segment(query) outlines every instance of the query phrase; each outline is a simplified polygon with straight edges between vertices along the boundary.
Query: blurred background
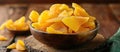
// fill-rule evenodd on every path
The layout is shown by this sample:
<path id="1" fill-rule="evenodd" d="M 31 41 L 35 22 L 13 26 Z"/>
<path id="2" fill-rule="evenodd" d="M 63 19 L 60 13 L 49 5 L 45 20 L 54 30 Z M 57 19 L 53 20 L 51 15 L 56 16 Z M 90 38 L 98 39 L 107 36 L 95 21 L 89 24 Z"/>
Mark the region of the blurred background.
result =
<path id="1" fill-rule="evenodd" d="M 81 3 L 119 3 L 120 1 L 120 0 L 0 0 L 1 5 L 2 4 L 15 3 L 70 3 L 74 2 Z"/>

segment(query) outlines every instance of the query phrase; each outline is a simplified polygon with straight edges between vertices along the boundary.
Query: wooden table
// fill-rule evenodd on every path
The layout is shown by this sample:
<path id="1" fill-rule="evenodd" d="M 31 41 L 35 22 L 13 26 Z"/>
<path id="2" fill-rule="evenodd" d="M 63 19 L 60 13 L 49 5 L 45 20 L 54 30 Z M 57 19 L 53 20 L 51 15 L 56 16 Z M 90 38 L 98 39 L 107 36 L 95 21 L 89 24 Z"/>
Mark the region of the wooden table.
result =
<path id="1" fill-rule="evenodd" d="M 103 34 L 103 35 L 106 39 L 112 36 L 117 30 L 120 26 L 120 4 L 97 4 L 93 3 L 95 4 L 92 4 L 88 3 L 90 4 L 82 3 L 84 4 L 79 4 L 84 8 L 85 8 L 88 13 L 93 16 L 95 16 L 100 23 L 100 28 L 99 33 L 102 34 Z M 36 10 L 40 12 L 39 13 L 46 9 L 47 9 L 53 4 L 4 4 L 0 5 L 0 24 L 1 24 L 5 21 L 9 19 L 11 19 L 15 20 L 22 16 L 26 16 L 27 20 L 29 15 L 29 14 L 32 10 Z M 5 47 L 7 46 L 11 43 L 17 40 L 18 39 L 23 39 L 27 36 L 15 36 L 13 35 L 9 36 L 5 34 L 5 36 L 7 36 L 11 39 L 7 41 L 6 40 L 3 44 L 0 40 L 0 49 L 1 47 Z M 24 51 L 10 50 L 7 52 L 26 52 Z M 6 30 L 5 32 L 1 31 L 0 32 L 2 34 L 6 33 Z M 0 50 L 1 52 L 1 48 Z"/>

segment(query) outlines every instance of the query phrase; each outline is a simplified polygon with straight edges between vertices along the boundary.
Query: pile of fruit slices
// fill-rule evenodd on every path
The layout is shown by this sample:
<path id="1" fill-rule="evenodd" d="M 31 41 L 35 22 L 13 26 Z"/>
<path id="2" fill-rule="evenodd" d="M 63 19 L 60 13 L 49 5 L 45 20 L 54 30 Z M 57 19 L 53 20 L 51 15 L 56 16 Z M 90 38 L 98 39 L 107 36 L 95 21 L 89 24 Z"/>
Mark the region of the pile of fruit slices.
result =
<path id="1" fill-rule="evenodd" d="M 29 27 L 30 21 L 25 22 L 27 21 L 26 20 L 24 16 L 14 22 L 12 21 L 14 20 L 10 19 L 5 22 L 0 26 L 0 30 L 4 30 L 2 29 L 6 28 L 10 30 L 14 30 L 23 31 L 29 30 Z"/>
<path id="2" fill-rule="evenodd" d="M 72 7 L 74 8 L 70 8 L 68 5 L 64 4 L 53 4 L 50 8 L 49 10 L 45 10 L 40 14 L 36 11 L 34 10 L 30 13 L 29 18 L 32 22 L 32 27 L 33 27 L 38 30 L 50 33 L 62 34 L 71 33 L 79 33 L 89 31 L 94 29 L 95 27 L 95 19 L 96 21 L 95 17 L 89 15 L 82 7 L 75 3 L 72 3 Z"/>

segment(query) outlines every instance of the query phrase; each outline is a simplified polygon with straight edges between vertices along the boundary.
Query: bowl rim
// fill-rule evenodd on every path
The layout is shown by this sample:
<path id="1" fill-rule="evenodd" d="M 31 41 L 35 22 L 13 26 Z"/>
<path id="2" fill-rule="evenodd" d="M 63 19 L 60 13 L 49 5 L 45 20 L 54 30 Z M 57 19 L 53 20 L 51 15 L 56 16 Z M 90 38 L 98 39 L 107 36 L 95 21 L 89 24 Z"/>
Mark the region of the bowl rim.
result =
<path id="1" fill-rule="evenodd" d="M 100 24 L 98 20 L 93 21 L 95 22 L 96 27 L 93 29 L 89 31 L 80 33 L 69 33 L 63 34 L 59 34 L 55 33 L 57 34 L 53 33 L 50 33 L 38 30 L 33 27 L 32 27 L 31 23 L 32 24 L 31 22 L 30 27 L 30 31 L 31 29 L 37 32 L 40 32 L 45 34 L 49 34 L 60 35 L 76 35 L 85 33 L 92 32 L 99 30 L 100 26 Z"/>

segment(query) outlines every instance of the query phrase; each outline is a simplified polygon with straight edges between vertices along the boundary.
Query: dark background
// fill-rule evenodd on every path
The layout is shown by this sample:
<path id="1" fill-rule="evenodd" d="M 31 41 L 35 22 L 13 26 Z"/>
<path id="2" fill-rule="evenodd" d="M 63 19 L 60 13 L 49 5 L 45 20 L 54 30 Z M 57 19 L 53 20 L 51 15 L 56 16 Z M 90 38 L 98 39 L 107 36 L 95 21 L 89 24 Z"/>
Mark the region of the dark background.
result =
<path id="1" fill-rule="evenodd" d="M 0 0 L 0 4 L 5 4 L 18 3 L 16 4 L 21 3 L 70 3 L 74 2 L 79 3 L 120 3 L 120 0 Z"/>

